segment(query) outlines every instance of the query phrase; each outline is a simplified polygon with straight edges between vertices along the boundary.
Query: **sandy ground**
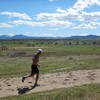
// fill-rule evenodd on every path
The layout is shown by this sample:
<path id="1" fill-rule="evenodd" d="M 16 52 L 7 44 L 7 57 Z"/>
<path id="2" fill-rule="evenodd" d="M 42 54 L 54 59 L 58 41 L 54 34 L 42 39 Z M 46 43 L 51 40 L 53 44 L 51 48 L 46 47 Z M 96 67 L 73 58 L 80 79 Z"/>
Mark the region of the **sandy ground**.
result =
<path id="1" fill-rule="evenodd" d="M 39 84 L 41 86 L 38 86 L 32 89 L 31 87 L 34 83 L 34 79 L 30 78 L 25 80 L 25 82 L 23 83 L 21 82 L 21 78 L 5 78 L 7 79 L 1 78 L 0 81 L 0 97 L 4 97 L 8 96 L 19 95 L 25 93 L 27 94 L 30 93 L 44 91 L 56 89 L 61 88 L 65 88 L 74 86 L 78 86 L 86 84 L 100 83 L 100 70 L 80 70 L 78 71 L 66 72 L 51 73 L 47 74 L 42 74 L 40 75 Z"/>

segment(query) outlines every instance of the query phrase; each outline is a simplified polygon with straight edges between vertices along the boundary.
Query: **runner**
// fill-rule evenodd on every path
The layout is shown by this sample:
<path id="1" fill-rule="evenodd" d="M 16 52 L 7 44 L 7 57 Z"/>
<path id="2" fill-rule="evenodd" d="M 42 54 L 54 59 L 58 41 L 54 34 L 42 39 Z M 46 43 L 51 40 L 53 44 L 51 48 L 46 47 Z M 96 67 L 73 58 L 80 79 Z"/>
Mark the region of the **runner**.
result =
<path id="1" fill-rule="evenodd" d="M 35 52 L 37 53 L 33 55 L 32 60 L 31 70 L 31 74 L 26 76 L 22 77 L 22 81 L 23 83 L 25 79 L 29 77 L 34 77 L 35 74 L 36 76 L 35 82 L 33 87 L 35 87 L 39 85 L 37 84 L 39 79 L 39 71 L 38 67 L 40 67 L 39 63 L 38 65 L 39 61 L 39 58 L 42 52 L 42 49 L 39 49 Z"/>

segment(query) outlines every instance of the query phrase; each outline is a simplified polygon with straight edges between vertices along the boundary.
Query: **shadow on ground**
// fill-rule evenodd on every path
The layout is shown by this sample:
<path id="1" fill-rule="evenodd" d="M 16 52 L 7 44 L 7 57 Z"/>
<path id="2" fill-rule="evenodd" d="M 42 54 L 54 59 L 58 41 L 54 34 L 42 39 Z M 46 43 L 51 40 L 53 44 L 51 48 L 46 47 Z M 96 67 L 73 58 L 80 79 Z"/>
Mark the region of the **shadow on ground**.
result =
<path id="1" fill-rule="evenodd" d="M 30 91 L 36 87 L 41 86 L 38 84 L 31 86 L 31 88 L 27 87 L 23 88 L 19 88 L 17 89 L 18 93 L 18 94 L 22 94 L 26 93 Z"/>
<path id="2" fill-rule="evenodd" d="M 23 88 L 19 88 L 17 89 L 18 93 L 19 94 L 23 94 L 28 92 L 35 88 L 34 86 L 30 88 L 29 87 Z"/>

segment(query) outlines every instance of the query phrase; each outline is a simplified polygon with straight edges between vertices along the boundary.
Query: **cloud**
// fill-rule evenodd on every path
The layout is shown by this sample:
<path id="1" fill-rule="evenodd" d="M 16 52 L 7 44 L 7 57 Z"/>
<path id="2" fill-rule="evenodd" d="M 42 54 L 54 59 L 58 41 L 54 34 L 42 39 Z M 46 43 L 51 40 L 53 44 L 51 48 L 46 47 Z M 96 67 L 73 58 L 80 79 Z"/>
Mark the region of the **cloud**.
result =
<path id="1" fill-rule="evenodd" d="M 43 13 L 37 14 L 36 19 L 39 20 L 64 20 L 62 21 L 66 20 L 71 21 L 77 19 L 75 20 L 79 19 L 80 16 L 79 15 L 80 12 L 77 11 L 73 9 L 68 10 L 68 11 L 60 9 L 59 10 L 58 8 L 56 13 Z"/>
<path id="2" fill-rule="evenodd" d="M 98 22 L 92 22 L 88 24 L 82 24 L 78 26 L 73 27 L 73 29 L 94 29 L 98 27 L 100 27 L 100 23 Z"/>
<path id="3" fill-rule="evenodd" d="M 8 36 L 14 36 L 16 34 L 12 33 L 7 33 Z M 4 33 L 0 33 L 0 37 L 2 35 L 7 35 L 5 33 L 3 34 Z"/>
<path id="4" fill-rule="evenodd" d="M 67 10 L 59 9 L 55 10 L 58 12 L 54 13 L 43 13 L 37 14 L 36 20 L 37 19 L 39 21 L 45 21 L 49 20 L 47 21 L 51 20 L 55 20 L 66 21 L 70 22 L 75 21 L 83 21 L 87 20 L 88 22 L 87 17 L 87 16 L 91 17 L 91 21 L 93 17 L 92 16 L 93 14 L 86 13 L 84 12 L 78 11 L 74 9 L 71 8 Z M 99 17 L 99 13 L 98 16 L 95 12 L 94 16 L 96 21 L 97 20 L 100 19 Z"/>
<path id="5" fill-rule="evenodd" d="M 23 35 L 28 35 L 28 36 L 36 36 L 36 37 L 40 37 L 41 36 L 41 37 L 58 37 L 59 36 L 59 37 L 64 37 L 64 35 L 63 34 L 45 33 L 43 32 L 43 33 L 32 33 L 32 32 L 25 32 Z M 66 37 L 66 36 L 65 36 Z"/>
<path id="6" fill-rule="evenodd" d="M 8 23 L 19 25 L 26 24 L 24 25 L 29 25 L 33 27 L 46 26 L 61 26 L 68 27 L 72 25 L 73 24 L 67 21 L 53 20 L 49 21 L 35 22 L 29 21 L 19 20 L 15 20 L 17 21 L 12 21 Z"/>
<path id="7" fill-rule="evenodd" d="M 0 28 L 12 28 L 13 26 L 13 25 L 6 23 L 0 23 Z"/>
<path id="8" fill-rule="evenodd" d="M 21 19 L 22 20 L 17 20 L 9 22 L 8 27 L 11 27 L 13 25 L 28 25 L 34 27 L 38 27 L 51 26 L 49 27 L 54 26 L 56 26 L 56 28 L 58 28 L 57 26 L 65 27 L 76 28 L 76 29 L 81 28 L 85 29 L 86 28 L 92 29 L 100 26 L 99 23 L 96 22 L 100 20 L 100 14 L 99 10 L 98 12 L 88 12 L 84 11 L 84 9 L 89 7 L 93 5 L 100 5 L 100 0 L 77 0 L 77 1 L 73 6 L 72 8 L 67 9 L 63 9 L 57 8 L 55 13 L 41 13 L 37 14 L 35 18 L 36 21 L 32 21 L 32 18 L 25 13 L 8 12 L 0 12 L 1 15 L 8 15 L 10 17 L 17 17 Z M 76 26 L 74 26 L 74 24 L 76 25 L 77 21 L 78 22 L 82 24 Z M 57 0 L 48 0 L 51 2 L 55 1 Z M 85 24 L 88 22 L 90 24 Z M 94 24 L 95 22 L 96 26 Z M 12 24 L 11 26 L 9 25 Z M 6 26 L 8 25 L 3 25 Z"/>
<path id="9" fill-rule="evenodd" d="M 44 25 L 40 22 L 35 22 L 22 20 L 17 20 L 9 22 L 9 23 L 19 25 L 25 24 L 23 25 L 29 25 L 33 27 L 38 26 L 42 26 Z"/>
<path id="10" fill-rule="evenodd" d="M 63 16 L 61 14 L 57 13 L 39 13 L 41 14 L 37 14 L 36 17 L 37 20 L 53 20 L 60 16 Z"/>
<path id="11" fill-rule="evenodd" d="M 8 15 L 10 17 L 16 17 L 20 18 L 24 20 L 32 20 L 32 18 L 25 13 L 20 13 L 14 12 L 10 12 L 4 11 L 6 12 L 0 12 L 0 15 Z"/>
<path id="12" fill-rule="evenodd" d="M 95 21 L 100 20 L 100 12 L 92 12 L 90 13 L 82 11 L 78 11 L 74 9 L 71 8 L 67 10 L 59 9 L 55 10 L 58 12 L 54 13 L 43 13 L 37 14 L 37 15 L 36 19 L 39 20 L 43 20 L 41 21 L 46 20 L 61 20 L 65 21 L 63 20 L 72 21 Z"/>
<path id="13" fill-rule="evenodd" d="M 56 31 L 60 29 L 56 28 L 49 28 L 48 30 L 52 31 Z"/>
<path id="14" fill-rule="evenodd" d="M 58 0 L 49 0 L 47 1 L 52 2 L 56 1 Z"/>
<path id="15" fill-rule="evenodd" d="M 100 5 L 100 0 L 76 0 L 78 1 L 74 4 L 73 9 L 80 10 L 84 10 L 84 9 L 94 5 Z"/>
<path id="16" fill-rule="evenodd" d="M 82 15 L 83 21 L 95 21 L 100 20 L 100 12 L 91 12 L 93 13 L 82 12 Z"/>
<path id="17" fill-rule="evenodd" d="M 42 22 L 42 24 L 52 26 L 61 26 L 68 27 L 72 25 L 72 23 L 67 21 L 57 20 L 52 20 L 50 21 L 46 21 Z"/>
<path id="18" fill-rule="evenodd" d="M 39 33 L 31 33 L 30 32 L 31 36 L 41 37 L 39 36 L 44 37 L 66 37 L 66 36 L 62 34 L 58 34 L 48 33 L 41 33 L 43 34 Z"/>
<path id="19" fill-rule="evenodd" d="M 84 9 L 94 5 L 100 5 L 100 0 L 77 0 L 77 1 L 73 6 L 72 8 L 66 9 L 65 10 L 63 9 L 58 8 L 55 13 L 40 13 L 36 15 L 36 19 L 39 21 L 47 21 L 51 22 L 52 26 L 53 25 L 52 23 L 55 19 L 55 21 L 57 20 L 58 22 L 58 19 L 61 23 L 65 24 L 63 23 L 66 22 L 66 21 L 72 24 L 70 25 L 68 26 L 72 26 L 71 27 L 75 25 L 73 24 L 77 22 L 76 21 L 81 23 L 81 25 L 79 25 L 75 28 L 79 29 L 77 28 L 84 28 L 82 29 L 88 28 L 90 29 L 97 28 L 92 24 L 95 22 L 100 20 L 100 14 L 99 10 L 98 12 L 88 12 L 84 11 Z M 90 24 L 83 24 L 87 22 Z M 94 22 L 92 23 L 90 22 Z"/>
<path id="20" fill-rule="evenodd" d="M 58 8 L 55 10 L 60 13 L 66 13 L 66 10 L 65 10 Z"/>

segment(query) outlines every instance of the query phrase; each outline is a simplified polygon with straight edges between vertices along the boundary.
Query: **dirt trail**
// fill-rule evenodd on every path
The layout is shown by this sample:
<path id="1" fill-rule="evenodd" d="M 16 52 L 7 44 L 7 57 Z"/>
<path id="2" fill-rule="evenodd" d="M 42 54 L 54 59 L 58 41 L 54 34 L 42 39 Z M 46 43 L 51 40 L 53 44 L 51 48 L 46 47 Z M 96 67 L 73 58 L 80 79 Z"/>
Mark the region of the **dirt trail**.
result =
<path id="1" fill-rule="evenodd" d="M 7 79 L 1 78 L 0 81 L 0 97 L 11 96 L 16 95 L 20 95 L 18 94 L 24 93 L 29 94 L 27 93 L 37 92 L 49 90 L 61 88 L 65 88 L 74 86 L 78 86 L 86 84 L 100 83 L 100 70 L 81 70 L 77 71 L 73 71 L 66 73 L 68 72 L 60 72 L 56 73 L 42 74 L 40 77 L 39 84 L 41 85 L 31 90 L 31 87 L 34 82 L 34 79 L 32 82 L 32 78 L 26 79 L 24 83 L 21 82 L 21 78 L 5 78 Z"/>

